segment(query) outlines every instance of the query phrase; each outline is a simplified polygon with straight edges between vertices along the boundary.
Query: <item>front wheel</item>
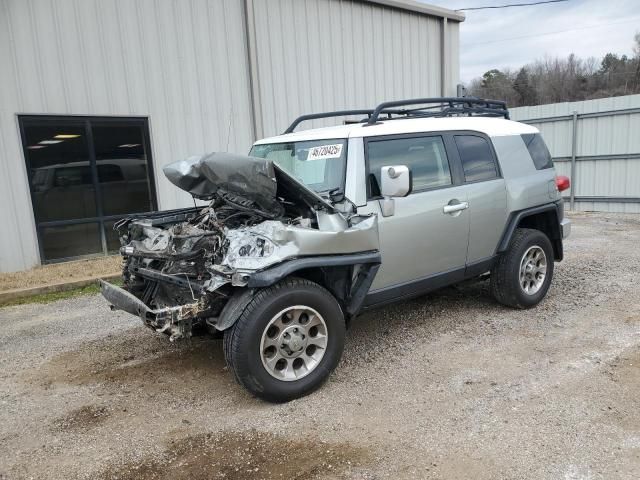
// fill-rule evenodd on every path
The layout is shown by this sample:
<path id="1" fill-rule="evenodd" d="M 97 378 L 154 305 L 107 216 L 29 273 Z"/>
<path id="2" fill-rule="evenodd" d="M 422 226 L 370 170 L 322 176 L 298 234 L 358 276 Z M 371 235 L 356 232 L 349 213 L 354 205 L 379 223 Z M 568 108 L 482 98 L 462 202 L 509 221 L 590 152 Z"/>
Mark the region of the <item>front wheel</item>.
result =
<path id="1" fill-rule="evenodd" d="M 533 229 L 520 228 L 515 231 L 508 250 L 501 255 L 491 271 L 491 290 L 494 297 L 500 303 L 517 308 L 530 308 L 538 304 L 545 296 L 550 286 L 554 268 L 554 256 L 551 242 L 543 232 Z"/>
<path id="2" fill-rule="evenodd" d="M 231 367 L 238 382 L 253 394 L 265 400 L 273 402 L 284 402 L 307 395 L 319 387 L 336 367 L 342 354 L 345 336 L 345 323 L 342 311 L 336 300 L 326 289 L 315 283 L 304 279 L 291 278 L 258 292 L 231 328 L 225 331 L 224 344 L 226 361 Z"/>

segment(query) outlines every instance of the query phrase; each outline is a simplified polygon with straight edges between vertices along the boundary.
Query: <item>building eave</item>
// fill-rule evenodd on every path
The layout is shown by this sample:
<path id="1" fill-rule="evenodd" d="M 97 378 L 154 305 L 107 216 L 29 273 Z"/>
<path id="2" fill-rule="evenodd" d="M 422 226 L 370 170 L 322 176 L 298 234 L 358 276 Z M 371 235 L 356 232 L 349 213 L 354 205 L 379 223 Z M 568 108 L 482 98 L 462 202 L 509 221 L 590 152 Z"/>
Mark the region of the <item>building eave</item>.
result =
<path id="1" fill-rule="evenodd" d="M 403 10 L 411 11 L 436 17 L 445 18 L 452 21 L 462 22 L 466 19 L 464 13 L 432 5 L 411 0 L 363 0 L 369 3 L 373 3 Z"/>

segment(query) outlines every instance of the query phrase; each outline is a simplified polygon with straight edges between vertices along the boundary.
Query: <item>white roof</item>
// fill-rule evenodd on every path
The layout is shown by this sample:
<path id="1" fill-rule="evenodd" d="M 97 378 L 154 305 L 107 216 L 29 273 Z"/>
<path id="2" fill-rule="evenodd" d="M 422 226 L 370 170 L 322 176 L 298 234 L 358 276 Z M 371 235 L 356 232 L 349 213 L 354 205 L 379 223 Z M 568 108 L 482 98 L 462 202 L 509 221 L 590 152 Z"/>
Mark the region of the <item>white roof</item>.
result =
<path id="1" fill-rule="evenodd" d="M 458 130 L 474 131 L 486 134 L 490 137 L 517 135 L 528 133 L 539 133 L 539 129 L 523 123 L 492 117 L 442 117 L 438 118 L 402 118 L 384 121 L 374 125 L 368 125 L 360 123 L 305 130 L 259 140 L 254 144 L 279 143 L 298 141 L 377 136 L 410 133 L 448 131 Z"/>

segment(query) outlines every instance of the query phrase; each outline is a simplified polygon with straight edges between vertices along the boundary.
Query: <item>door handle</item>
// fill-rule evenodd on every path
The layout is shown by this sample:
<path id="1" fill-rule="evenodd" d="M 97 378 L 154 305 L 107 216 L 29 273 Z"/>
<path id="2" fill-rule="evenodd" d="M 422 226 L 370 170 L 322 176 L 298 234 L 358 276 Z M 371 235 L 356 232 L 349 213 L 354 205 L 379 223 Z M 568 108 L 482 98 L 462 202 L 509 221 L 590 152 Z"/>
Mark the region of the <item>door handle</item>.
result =
<path id="1" fill-rule="evenodd" d="M 461 211 L 469 208 L 469 206 L 468 202 L 459 202 L 461 203 L 453 204 L 448 204 L 443 207 L 443 213 L 453 213 Z"/>

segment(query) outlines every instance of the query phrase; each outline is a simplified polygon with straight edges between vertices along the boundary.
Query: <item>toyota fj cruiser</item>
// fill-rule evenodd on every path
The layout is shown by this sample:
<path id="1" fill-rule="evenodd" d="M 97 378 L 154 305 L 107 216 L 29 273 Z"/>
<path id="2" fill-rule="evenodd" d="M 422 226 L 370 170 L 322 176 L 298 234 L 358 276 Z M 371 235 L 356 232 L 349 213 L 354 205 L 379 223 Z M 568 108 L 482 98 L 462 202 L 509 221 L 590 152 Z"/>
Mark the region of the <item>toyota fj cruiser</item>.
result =
<path id="1" fill-rule="evenodd" d="M 555 262 L 563 259 L 563 239 L 570 233 L 570 222 L 564 218 L 561 191 L 570 186 L 567 177 L 556 177 L 550 154 L 536 128 L 510 120 L 504 102 L 467 98 L 439 98 L 386 102 L 371 110 L 355 110 L 306 115 L 296 119 L 283 135 L 256 142 L 248 156 L 215 153 L 168 165 L 163 169 L 169 180 L 198 199 L 210 202 L 206 206 L 140 215 L 121 220 L 115 227 L 121 234 L 124 288 L 102 282 L 102 293 L 114 308 L 139 316 L 146 325 L 175 339 L 191 337 L 193 331 L 224 332 L 224 354 L 237 380 L 253 394 L 268 401 L 286 401 L 308 394 L 322 384 L 340 361 L 348 322 L 362 311 L 490 273 L 490 290 L 498 302 L 517 309 L 537 306 L 550 288 Z M 294 132 L 299 122 L 334 117 L 348 118 L 344 125 Z"/>

